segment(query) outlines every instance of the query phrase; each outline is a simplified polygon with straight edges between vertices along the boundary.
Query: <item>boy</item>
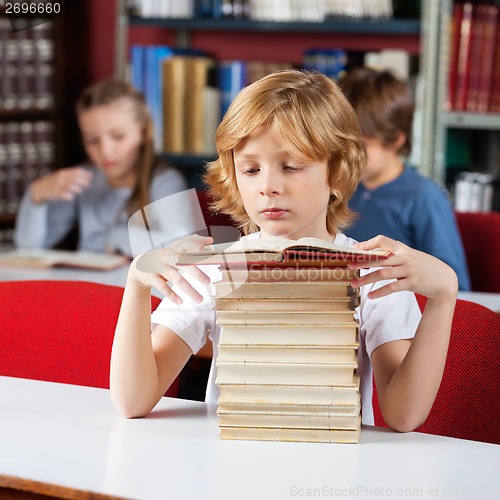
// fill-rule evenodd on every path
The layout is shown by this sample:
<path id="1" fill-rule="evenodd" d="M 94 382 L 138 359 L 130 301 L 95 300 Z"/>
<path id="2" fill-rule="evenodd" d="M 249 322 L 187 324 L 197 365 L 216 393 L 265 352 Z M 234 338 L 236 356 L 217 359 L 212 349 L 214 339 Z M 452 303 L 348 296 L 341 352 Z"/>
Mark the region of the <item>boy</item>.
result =
<path id="1" fill-rule="evenodd" d="M 219 127 L 215 138 L 219 157 L 208 166 L 206 180 L 217 208 L 231 215 L 249 238 L 281 237 L 294 239 L 311 236 L 350 246 L 357 244 L 339 232 L 351 219 L 348 201 L 356 186 L 366 162 L 366 153 L 355 114 L 337 85 L 324 75 L 291 70 L 272 74 L 243 89 L 234 100 Z M 364 424 L 374 424 L 371 404 L 373 364 L 381 408 L 387 424 L 400 431 L 411 431 L 424 421 L 433 403 L 443 372 L 457 291 L 456 275 L 448 266 L 434 258 L 383 236 L 358 245 L 366 249 L 383 247 L 393 252 L 381 268 L 365 272 L 351 283 L 361 291 L 359 356 Z M 181 275 L 175 267 L 166 265 L 162 274 L 148 274 L 137 269 L 137 258 L 131 265 L 114 341 L 111 364 L 111 397 L 117 409 L 126 417 L 144 416 L 150 412 L 192 354 L 203 346 L 208 335 L 214 346 L 214 358 L 207 388 L 207 401 L 215 402 L 218 396 L 215 384 L 217 350 L 220 330 L 217 324 L 207 276 L 202 269 L 194 268 L 191 277 Z M 153 285 L 167 296 L 150 319 L 150 290 Z M 412 291 L 429 297 L 422 317 Z M 194 249 L 210 242 L 210 238 L 192 238 Z"/>
<path id="2" fill-rule="evenodd" d="M 359 242 L 381 234 L 400 241 L 413 248 L 430 254 L 449 264 L 458 275 L 459 289 L 470 290 L 470 282 L 462 243 L 451 207 L 445 192 L 437 184 L 421 175 L 412 167 L 404 162 L 402 158 L 410 153 L 414 105 L 412 93 L 408 84 L 387 71 L 378 72 L 367 68 L 356 68 L 348 73 L 339 84 L 357 113 L 368 152 L 367 167 L 362 176 L 361 182 L 349 203 L 350 208 L 360 215 L 345 233 Z"/>

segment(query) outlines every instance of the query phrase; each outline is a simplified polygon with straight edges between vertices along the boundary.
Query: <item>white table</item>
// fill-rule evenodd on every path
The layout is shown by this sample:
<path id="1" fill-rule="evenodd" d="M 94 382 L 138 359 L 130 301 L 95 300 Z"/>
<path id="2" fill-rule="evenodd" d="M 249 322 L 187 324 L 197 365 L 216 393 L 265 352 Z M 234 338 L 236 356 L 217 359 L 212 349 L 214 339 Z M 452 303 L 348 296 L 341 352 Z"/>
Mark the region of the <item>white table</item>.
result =
<path id="1" fill-rule="evenodd" d="M 38 280 L 48 280 L 85 281 L 117 286 L 124 286 L 126 281 L 129 265 L 125 265 L 115 269 L 99 271 L 59 267 L 46 269 L 14 267 L 10 268 L 0 267 L 0 281 L 15 281 Z"/>
<path id="2" fill-rule="evenodd" d="M 364 427 L 359 445 L 338 444 L 234 441 L 219 440 L 215 408 L 204 403 L 164 398 L 148 418 L 125 420 L 114 411 L 107 390 L 4 377 L 0 377 L 0 486 L 6 475 L 17 477 L 20 482 L 35 481 L 57 485 L 55 492 L 67 494 L 74 489 L 143 500 L 166 499 L 287 499 L 295 497 L 416 498 L 500 498 L 500 446 L 415 433 L 399 434 L 388 430 Z"/>
<path id="3" fill-rule="evenodd" d="M 458 297 L 463 300 L 474 302 L 482 305 L 490 309 L 499 314 L 500 314 L 500 293 L 474 292 L 459 292 Z"/>

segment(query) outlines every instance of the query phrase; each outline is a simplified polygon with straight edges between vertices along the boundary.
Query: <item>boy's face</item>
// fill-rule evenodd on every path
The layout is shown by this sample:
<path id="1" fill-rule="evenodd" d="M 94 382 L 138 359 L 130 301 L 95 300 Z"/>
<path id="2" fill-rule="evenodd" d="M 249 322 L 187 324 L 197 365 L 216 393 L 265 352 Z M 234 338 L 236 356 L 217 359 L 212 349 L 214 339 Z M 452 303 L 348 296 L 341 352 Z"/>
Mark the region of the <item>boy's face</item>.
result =
<path id="1" fill-rule="evenodd" d="M 327 161 L 311 161 L 306 163 L 298 161 L 283 149 L 274 131 L 268 127 L 260 127 L 234 149 L 234 160 L 237 183 L 245 210 L 254 223 L 260 227 L 263 237 L 280 237 L 294 239 L 305 237 L 316 237 L 327 240 L 332 240 L 334 235 L 329 234 L 326 228 L 326 216 L 330 193 L 328 182 L 328 170 Z"/>
<path id="2" fill-rule="evenodd" d="M 142 127 L 135 117 L 132 103 L 123 98 L 109 104 L 97 106 L 80 113 L 78 119 L 86 151 L 90 160 L 104 172 L 110 185 L 114 187 L 122 187 L 133 186 L 136 174 L 134 168 L 138 159 L 143 139 Z"/>
<path id="3" fill-rule="evenodd" d="M 375 189 L 397 178 L 402 173 L 403 165 L 397 151 L 396 146 L 385 146 L 380 139 L 373 137 L 364 137 L 363 139 L 366 145 L 368 158 L 367 165 L 362 176 L 362 183 L 369 189 Z"/>

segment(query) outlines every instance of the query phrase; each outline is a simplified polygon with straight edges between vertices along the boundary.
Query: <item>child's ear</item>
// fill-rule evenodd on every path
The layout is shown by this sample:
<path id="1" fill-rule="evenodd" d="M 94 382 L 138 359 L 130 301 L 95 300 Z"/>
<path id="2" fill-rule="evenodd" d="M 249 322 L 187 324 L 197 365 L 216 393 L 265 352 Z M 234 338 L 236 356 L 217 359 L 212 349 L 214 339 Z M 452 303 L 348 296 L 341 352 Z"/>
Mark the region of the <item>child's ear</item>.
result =
<path id="1" fill-rule="evenodd" d="M 407 135 L 404 133 L 400 131 L 399 133 L 398 131 L 396 138 L 393 143 L 393 148 L 394 146 L 395 151 L 399 153 L 404 146 L 407 140 Z"/>

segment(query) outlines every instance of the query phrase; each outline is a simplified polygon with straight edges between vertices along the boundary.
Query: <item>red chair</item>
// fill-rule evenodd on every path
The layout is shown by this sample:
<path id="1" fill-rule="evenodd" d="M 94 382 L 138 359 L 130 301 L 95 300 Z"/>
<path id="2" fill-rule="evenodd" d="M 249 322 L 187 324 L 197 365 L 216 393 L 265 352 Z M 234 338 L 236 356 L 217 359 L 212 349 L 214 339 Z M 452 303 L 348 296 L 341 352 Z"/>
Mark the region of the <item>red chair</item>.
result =
<path id="1" fill-rule="evenodd" d="M 455 311 L 448 354 L 442 382 L 435 401 L 427 420 L 415 431 L 425 433 L 477 441 L 500 444 L 500 366 L 498 358 L 500 351 L 500 315 L 478 304 L 458 299 Z M 375 426 L 385 426 L 378 402 L 375 386 L 374 387 L 373 407 L 375 416 Z M 422 310 L 427 300 L 423 297 L 416 296 Z"/>
<path id="2" fill-rule="evenodd" d="M 210 208 L 211 198 L 207 191 L 198 189 L 196 191 L 198 198 L 209 234 L 213 237 L 215 243 L 224 243 L 230 241 L 234 241 L 239 238 L 240 233 L 230 216 L 221 212 L 216 212 Z"/>
<path id="3" fill-rule="evenodd" d="M 2 313 L 0 324 L 0 375 L 103 388 L 109 388 L 109 367 L 112 343 L 124 288 L 94 283 L 70 281 L 15 281 L 0 283 L 0 301 Z M 179 377 L 167 392 L 171 398 L 178 395 Z M 152 308 L 156 307 L 161 300 L 152 296 Z"/>
<path id="4" fill-rule="evenodd" d="M 484 213 L 465 213 L 455 212 L 457 223 L 462 239 L 471 281 L 471 289 L 474 291 L 500 293 L 500 213 L 496 212 Z"/>

